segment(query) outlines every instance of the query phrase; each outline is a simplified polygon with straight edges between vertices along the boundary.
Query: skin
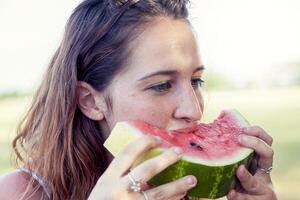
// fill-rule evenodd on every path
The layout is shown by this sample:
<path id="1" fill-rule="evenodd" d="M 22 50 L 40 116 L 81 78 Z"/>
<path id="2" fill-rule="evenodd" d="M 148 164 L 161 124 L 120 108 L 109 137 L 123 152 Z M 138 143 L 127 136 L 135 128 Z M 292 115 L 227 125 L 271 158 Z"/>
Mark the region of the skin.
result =
<path id="1" fill-rule="evenodd" d="M 78 89 L 79 95 L 78 100 L 80 108 L 87 117 L 98 121 L 106 138 L 117 121 L 140 119 L 159 127 L 170 130 L 192 127 L 200 121 L 203 111 L 203 100 L 201 90 L 201 78 L 203 71 L 203 65 L 198 53 L 195 37 L 189 25 L 184 21 L 167 18 L 156 18 L 153 22 L 132 44 L 134 48 L 127 66 L 113 80 L 104 92 L 98 92 L 85 82 L 78 82 Z M 167 184 L 153 188 L 149 187 L 146 182 L 161 171 L 181 158 L 183 151 L 179 148 L 172 148 L 160 155 L 144 162 L 132 170 L 132 165 L 140 155 L 160 144 L 161 139 L 148 136 L 144 136 L 132 142 L 118 155 L 114 158 L 111 157 L 111 163 L 108 168 L 99 179 L 90 196 L 89 200 L 110 199 L 141 199 L 145 198 L 139 193 L 129 191 L 131 182 L 127 175 L 130 168 L 131 173 L 135 179 L 143 183 L 143 188 L 150 200 L 155 199 L 162 200 L 166 199 L 170 200 L 183 198 L 188 190 L 195 186 L 197 181 L 195 177 L 188 176 Z M 272 188 L 270 175 L 258 170 L 255 175 L 251 175 L 242 165 L 237 172 L 237 176 L 240 180 L 243 187 L 240 191 L 233 190 L 228 195 L 228 199 L 237 200 L 241 199 L 270 200 L 277 199 Z M 273 151 L 271 147 L 272 139 L 264 130 L 258 127 L 252 127 L 244 131 L 245 135 L 241 142 L 244 146 L 253 148 L 259 156 L 258 163 L 261 168 L 267 168 L 273 164 Z M 9 191 L 14 194 L 14 189 L 19 186 L 15 177 L 13 182 L 8 188 L 13 188 Z M 0 181 L 0 196 L 8 192 L 2 189 L 1 185 L 6 184 L 8 179 Z M 112 101 L 112 109 L 106 104 L 108 96 Z M 148 76 L 154 73 L 157 75 Z"/>
<path id="2" fill-rule="evenodd" d="M 107 92 L 101 93 L 95 91 L 85 83 L 80 84 L 81 90 L 90 95 L 81 96 L 81 105 L 85 105 L 86 101 L 99 109 L 90 109 L 87 105 L 82 110 L 88 116 L 99 116 L 94 120 L 98 120 L 107 137 L 116 122 L 137 119 L 141 119 L 160 128 L 171 130 L 193 126 L 200 121 L 203 111 L 203 100 L 201 90 L 201 78 L 203 71 L 203 65 L 199 56 L 195 38 L 190 26 L 184 21 L 165 18 L 159 18 L 137 39 L 129 64 L 125 70 L 115 77 Z M 134 162 L 141 154 L 158 145 L 155 139 L 145 136 L 132 143 L 120 154 L 113 159 L 111 165 L 99 180 L 92 193 L 90 199 L 99 199 L 103 198 L 114 199 L 124 198 L 129 199 L 144 199 L 139 193 L 128 192 L 131 182 L 126 174 Z M 237 172 L 237 176 L 241 181 L 243 188 L 238 191 L 232 190 L 228 195 L 228 199 L 236 200 L 243 199 L 272 200 L 277 199 L 272 188 L 270 175 L 258 170 L 254 177 L 241 165 Z M 261 168 L 267 168 L 271 166 L 273 161 L 273 152 L 271 148 L 272 138 L 262 129 L 258 127 L 252 127 L 244 130 L 245 136 L 241 138 L 240 143 L 244 146 L 253 148 L 259 156 L 258 163 Z M 181 158 L 180 149 L 171 149 L 165 153 L 142 164 L 130 171 L 139 182 L 145 183 L 155 175 Z M 196 179 L 192 175 L 156 188 L 144 188 L 150 199 L 179 199 L 191 188 L 195 185 Z M 110 111 L 105 103 L 105 94 L 110 94 L 113 106 Z M 160 72 L 165 70 L 175 72 L 170 74 L 161 74 Z M 157 75 L 149 77 L 149 74 L 157 74 Z M 102 193 L 104 186 L 106 193 Z M 158 90 L 157 85 L 160 85 Z"/>
<path id="3" fill-rule="evenodd" d="M 163 27 L 149 28 L 133 43 L 134 49 L 128 65 L 120 74 L 115 77 L 107 91 L 113 102 L 112 111 L 108 109 L 103 97 L 104 95 L 92 90 L 92 93 L 95 97 L 95 107 L 101 107 L 103 113 L 97 113 L 101 116 L 92 119 L 99 120 L 107 138 L 110 131 L 117 121 L 140 119 L 162 128 L 171 129 L 175 129 L 195 125 L 202 116 L 203 106 L 203 101 L 201 92 L 199 86 L 199 82 L 203 72 L 203 65 L 199 57 L 195 39 L 191 30 L 185 22 L 181 21 L 170 21 L 163 19 L 157 19 L 155 24 L 159 24 Z M 170 84 L 172 88 L 159 91 L 149 87 L 160 84 L 163 87 L 169 87 L 165 84 Z M 147 78 L 150 74 L 162 72 L 163 71 L 171 71 L 168 75 L 161 74 Z M 94 111 L 87 108 L 82 108 L 87 115 L 98 116 L 90 113 Z M 194 79 L 194 88 L 191 84 L 191 79 Z M 171 29 L 166 32 L 161 29 Z M 132 112 L 133 109 L 139 112 Z M 160 101 L 160 106 L 156 103 Z"/>

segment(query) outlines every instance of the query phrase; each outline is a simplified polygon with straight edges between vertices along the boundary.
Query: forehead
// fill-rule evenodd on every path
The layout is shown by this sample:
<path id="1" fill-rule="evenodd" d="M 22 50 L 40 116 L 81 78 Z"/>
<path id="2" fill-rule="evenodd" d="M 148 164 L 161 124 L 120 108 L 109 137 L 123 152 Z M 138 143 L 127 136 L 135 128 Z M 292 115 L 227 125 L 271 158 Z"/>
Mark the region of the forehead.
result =
<path id="1" fill-rule="evenodd" d="M 132 44 L 132 51 L 129 61 L 129 70 L 142 71 L 148 71 L 159 70 L 163 67 L 166 69 L 170 67 L 174 69 L 179 67 L 184 68 L 188 68 L 200 66 L 201 62 L 198 53 L 198 51 L 194 34 L 188 22 L 181 20 L 162 17 L 163 18 L 158 18 L 151 22 L 139 36 Z"/>

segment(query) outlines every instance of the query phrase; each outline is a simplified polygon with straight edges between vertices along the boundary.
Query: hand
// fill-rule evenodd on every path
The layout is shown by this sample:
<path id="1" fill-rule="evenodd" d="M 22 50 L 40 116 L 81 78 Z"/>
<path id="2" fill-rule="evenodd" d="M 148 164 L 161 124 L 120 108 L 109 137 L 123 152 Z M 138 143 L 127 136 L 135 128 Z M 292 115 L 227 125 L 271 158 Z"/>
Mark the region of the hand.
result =
<path id="1" fill-rule="evenodd" d="M 196 185 L 196 178 L 193 176 L 184 177 L 177 180 L 157 187 L 151 188 L 146 183 L 154 176 L 172 164 L 179 160 L 182 156 L 182 150 L 177 147 L 173 147 L 161 154 L 151 159 L 145 161 L 136 167 L 131 169 L 136 160 L 144 153 L 157 146 L 161 143 L 160 139 L 148 136 L 143 136 L 129 144 L 120 154 L 116 156 L 107 169 L 99 179 L 92 191 L 89 197 L 89 200 L 101 200 L 105 199 L 114 200 L 125 199 L 123 200 L 135 199 L 144 200 L 144 195 L 138 192 L 131 191 L 130 186 L 132 186 L 132 182 L 127 174 L 130 169 L 130 173 L 135 180 L 140 182 L 142 186 L 142 191 L 144 191 L 150 200 L 163 200 L 176 199 L 178 200 L 185 196 L 187 191 Z"/>
<path id="2" fill-rule="evenodd" d="M 241 187 L 230 191 L 227 197 L 230 200 L 275 200 L 277 199 L 274 191 L 272 187 L 272 183 L 270 174 L 261 169 L 268 169 L 272 166 L 274 153 L 271 147 L 273 140 L 271 136 L 266 133 L 263 129 L 257 126 L 244 129 L 244 135 L 241 135 L 240 140 L 241 145 L 254 149 L 256 154 L 250 166 L 250 171 L 254 172 L 251 174 L 243 165 L 238 168 L 237 172 L 237 176 L 241 183 Z"/>

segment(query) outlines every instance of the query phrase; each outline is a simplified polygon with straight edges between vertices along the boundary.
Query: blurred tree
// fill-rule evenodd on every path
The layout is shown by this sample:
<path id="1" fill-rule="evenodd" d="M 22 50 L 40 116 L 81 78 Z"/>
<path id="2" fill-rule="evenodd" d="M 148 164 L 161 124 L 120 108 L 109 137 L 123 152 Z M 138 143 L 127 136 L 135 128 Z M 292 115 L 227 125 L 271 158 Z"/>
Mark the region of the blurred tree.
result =
<path id="1" fill-rule="evenodd" d="M 280 64 L 276 66 L 275 66 L 272 78 L 273 85 L 286 86 L 296 85 L 300 85 L 300 60 L 296 60 L 298 61 L 292 61 L 285 63 Z"/>
<path id="2" fill-rule="evenodd" d="M 209 90 L 228 89 L 233 88 L 233 83 L 227 79 L 228 78 L 224 75 L 223 74 L 212 71 L 207 71 L 205 75 L 205 88 Z"/>
<path id="3" fill-rule="evenodd" d="M 288 65 L 287 64 L 289 70 L 293 76 L 294 80 L 293 80 L 295 84 L 300 85 L 300 61 L 296 61 L 294 62 L 289 62 Z"/>

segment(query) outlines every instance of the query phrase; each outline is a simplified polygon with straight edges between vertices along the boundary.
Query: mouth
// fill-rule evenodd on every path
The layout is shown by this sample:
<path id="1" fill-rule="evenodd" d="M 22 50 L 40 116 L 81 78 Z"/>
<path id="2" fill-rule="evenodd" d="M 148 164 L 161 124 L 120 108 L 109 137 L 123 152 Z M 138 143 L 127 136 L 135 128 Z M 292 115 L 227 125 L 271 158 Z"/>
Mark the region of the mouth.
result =
<path id="1" fill-rule="evenodd" d="M 192 131 L 197 129 L 197 125 L 201 124 L 199 123 L 201 122 L 193 122 L 195 123 L 191 123 L 183 125 L 173 126 L 167 129 L 168 131 L 173 132 L 178 132 L 176 133 L 185 132 L 192 132 Z"/>

